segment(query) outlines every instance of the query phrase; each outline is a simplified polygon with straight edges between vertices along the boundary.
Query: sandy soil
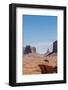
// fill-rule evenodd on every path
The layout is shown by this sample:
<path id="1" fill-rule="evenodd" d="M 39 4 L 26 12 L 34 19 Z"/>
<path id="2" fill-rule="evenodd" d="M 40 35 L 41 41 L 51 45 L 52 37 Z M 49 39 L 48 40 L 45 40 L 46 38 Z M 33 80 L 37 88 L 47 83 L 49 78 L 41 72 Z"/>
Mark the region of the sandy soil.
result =
<path id="1" fill-rule="evenodd" d="M 33 74 L 37 74 L 50 73 L 56 73 L 57 72 L 57 56 L 55 55 L 45 57 L 47 56 L 45 56 L 39 55 L 35 53 L 36 54 L 32 53 L 34 54 L 30 54 L 24 55 L 22 67 L 23 69 L 22 70 L 22 74 L 27 75 Z M 55 68 L 56 66 L 56 69 L 53 68 Z"/>

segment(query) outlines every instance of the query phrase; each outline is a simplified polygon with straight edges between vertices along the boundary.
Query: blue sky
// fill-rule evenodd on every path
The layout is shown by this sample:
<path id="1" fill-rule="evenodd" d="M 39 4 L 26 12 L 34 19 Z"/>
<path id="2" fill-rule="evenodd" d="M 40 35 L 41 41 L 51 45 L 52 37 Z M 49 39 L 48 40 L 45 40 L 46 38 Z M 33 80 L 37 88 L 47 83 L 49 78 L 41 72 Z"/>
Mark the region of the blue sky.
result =
<path id="1" fill-rule="evenodd" d="M 24 15 L 23 17 L 24 21 L 23 19 L 24 25 L 23 23 L 24 27 L 23 25 L 24 35 L 24 46 L 28 45 L 35 46 L 37 50 L 37 52 L 42 53 L 44 53 L 48 50 L 46 49 L 50 47 L 50 46 L 53 42 L 53 41 L 57 40 L 57 16 L 38 16 L 28 15 Z"/>

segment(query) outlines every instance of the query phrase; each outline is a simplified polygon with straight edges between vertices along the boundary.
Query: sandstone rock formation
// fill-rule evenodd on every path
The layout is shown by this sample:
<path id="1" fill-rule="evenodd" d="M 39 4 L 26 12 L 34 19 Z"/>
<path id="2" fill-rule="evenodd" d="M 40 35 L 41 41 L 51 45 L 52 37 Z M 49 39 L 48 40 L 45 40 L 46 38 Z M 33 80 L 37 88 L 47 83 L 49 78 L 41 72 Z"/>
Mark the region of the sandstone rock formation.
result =
<path id="1" fill-rule="evenodd" d="M 24 49 L 23 53 L 24 51 L 24 54 L 35 53 L 36 53 L 36 48 L 34 47 L 29 46 L 31 45 L 26 45 L 28 46 L 24 47 L 23 51 Z"/>

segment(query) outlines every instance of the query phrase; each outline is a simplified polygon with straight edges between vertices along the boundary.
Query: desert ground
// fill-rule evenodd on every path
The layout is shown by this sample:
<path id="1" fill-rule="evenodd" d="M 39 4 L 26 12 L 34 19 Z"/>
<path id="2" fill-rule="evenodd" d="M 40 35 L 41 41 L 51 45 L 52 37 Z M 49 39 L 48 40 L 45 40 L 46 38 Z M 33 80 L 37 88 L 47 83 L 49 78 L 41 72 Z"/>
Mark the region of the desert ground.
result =
<path id="1" fill-rule="evenodd" d="M 22 66 L 23 70 L 22 68 L 22 74 L 26 75 L 39 74 L 44 74 L 53 73 L 57 73 L 57 55 L 53 54 L 49 56 L 47 56 L 35 53 L 31 53 L 29 54 L 23 56 L 23 60 L 22 64 L 23 62 Z"/>

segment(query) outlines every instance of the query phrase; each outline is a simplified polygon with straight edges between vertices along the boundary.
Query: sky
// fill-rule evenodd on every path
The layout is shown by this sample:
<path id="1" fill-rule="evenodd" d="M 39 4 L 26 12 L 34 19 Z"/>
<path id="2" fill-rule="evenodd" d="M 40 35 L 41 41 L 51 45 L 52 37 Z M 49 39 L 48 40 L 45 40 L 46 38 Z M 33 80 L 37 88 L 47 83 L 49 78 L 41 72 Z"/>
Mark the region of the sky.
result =
<path id="1" fill-rule="evenodd" d="M 36 47 L 38 53 L 45 53 L 46 52 L 48 48 L 52 48 L 52 44 L 56 39 L 57 41 L 57 16 L 44 16 L 30 15 L 25 15 L 22 17 L 23 25 L 23 31 L 24 35 L 23 33 L 24 37 L 24 46 L 29 45 Z"/>

